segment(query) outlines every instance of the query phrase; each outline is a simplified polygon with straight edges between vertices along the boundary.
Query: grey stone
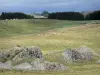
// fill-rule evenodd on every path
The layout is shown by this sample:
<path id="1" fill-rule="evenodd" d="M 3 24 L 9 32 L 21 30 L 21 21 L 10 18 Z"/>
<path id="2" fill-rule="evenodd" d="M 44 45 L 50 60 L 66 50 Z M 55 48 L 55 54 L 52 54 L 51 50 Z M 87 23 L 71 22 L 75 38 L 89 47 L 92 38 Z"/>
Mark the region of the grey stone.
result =
<path id="1" fill-rule="evenodd" d="M 12 66 L 12 62 L 13 61 L 9 60 L 4 63 L 10 66 Z"/>
<path id="2" fill-rule="evenodd" d="M 0 52 L 0 56 L 1 62 L 5 62 L 9 59 L 11 59 L 16 56 L 16 55 L 22 51 L 23 51 L 24 47 L 16 47 L 9 49 L 6 51 Z"/>
<path id="3" fill-rule="evenodd" d="M 32 67 L 29 63 L 25 62 L 25 63 L 20 64 L 13 67 L 13 69 L 18 70 L 31 70 L 32 68 Z"/>
<path id="4" fill-rule="evenodd" d="M 43 56 L 40 48 L 38 47 L 31 46 L 29 47 L 24 47 L 24 50 L 22 51 L 13 58 L 13 60 L 16 64 L 17 63 L 24 60 L 24 58 L 27 62 L 27 59 L 33 59 L 33 60 L 37 58 L 42 59 L 43 59 Z"/>
<path id="5" fill-rule="evenodd" d="M 72 63 L 76 61 L 83 60 L 91 60 L 93 57 L 93 53 L 92 49 L 89 48 L 85 46 L 80 46 L 82 47 L 74 49 L 66 50 L 62 53 L 63 58 L 64 56 L 64 61 L 66 61 L 68 63 Z"/>
<path id="6" fill-rule="evenodd" d="M 44 66 L 45 70 L 52 71 L 60 70 L 58 71 L 66 70 L 68 68 L 62 64 L 60 64 L 56 62 L 51 62 L 45 61 Z"/>
<path id="7" fill-rule="evenodd" d="M 81 46 L 81 47 L 76 49 L 76 51 L 80 54 L 79 59 L 86 60 L 91 60 L 93 57 L 93 52 L 91 48 L 85 46 Z"/>
<path id="8" fill-rule="evenodd" d="M 0 58 L 7 59 L 9 56 L 9 54 L 5 52 L 0 52 Z"/>
<path id="9" fill-rule="evenodd" d="M 65 60 L 63 61 L 66 61 L 68 63 L 72 63 L 73 62 L 72 57 L 72 51 L 70 50 L 65 50 L 62 54 L 63 58 L 61 58 Z"/>
<path id="10" fill-rule="evenodd" d="M 44 63 L 45 62 L 40 59 L 35 59 L 35 60 L 31 62 L 31 64 L 33 68 L 33 70 L 45 70 Z"/>
<path id="11" fill-rule="evenodd" d="M 64 61 L 66 61 L 68 63 L 72 63 L 80 59 L 81 55 L 80 53 L 74 50 L 70 49 L 71 50 L 65 50 L 62 54 L 63 58 L 64 56 Z"/>
<path id="12" fill-rule="evenodd" d="M 35 61 L 34 61 L 30 64 L 33 66 L 34 70 L 45 70 L 50 71 L 61 70 L 59 71 L 64 70 L 68 69 L 65 67 L 67 66 L 65 66 L 62 64 L 60 64 L 56 62 L 52 62 L 46 61 L 42 62 L 39 60 Z"/>
<path id="13" fill-rule="evenodd" d="M 25 49 L 24 47 L 15 47 L 11 49 L 10 48 L 9 52 L 8 52 L 10 56 L 9 57 L 9 58 L 13 58 L 14 57 Z"/>
<path id="14" fill-rule="evenodd" d="M 66 66 L 65 66 L 62 64 L 60 64 L 56 62 L 47 62 L 49 61 L 42 62 L 38 60 L 34 61 L 30 64 L 27 62 L 14 66 L 13 69 L 18 70 L 34 70 L 41 71 L 39 70 L 50 71 L 62 71 L 67 69 Z"/>
<path id="15" fill-rule="evenodd" d="M 51 71 L 58 70 L 66 70 L 66 66 L 65 66 L 62 64 L 60 64 L 56 62 L 51 62 L 45 61 L 42 53 L 40 48 L 38 47 L 31 46 L 29 47 L 15 47 L 13 48 L 8 52 L 9 56 L 8 58 L 7 56 L 7 54 L 1 54 L 1 58 L 7 58 L 9 59 L 9 57 L 12 58 L 12 59 L 8 60 L 4 63 L 0 62 L 0 69 L 9 69 L 12 70 L 10 69 L 21 70 L 39 70 L 37 71 L 42 70 L 46 70 L 50 71 L 53 70 Z M 31 61 L 27 61 L 31 59 L 32 59 Z M 18 64 L 13 64 L 16 63 Z"/>
<path id="16" fill-rule="evenodd" d="M 12 68 L 13 67 L 5 63 L 0 62 L 0 69 L 4 69 L 11 70 Z"/>

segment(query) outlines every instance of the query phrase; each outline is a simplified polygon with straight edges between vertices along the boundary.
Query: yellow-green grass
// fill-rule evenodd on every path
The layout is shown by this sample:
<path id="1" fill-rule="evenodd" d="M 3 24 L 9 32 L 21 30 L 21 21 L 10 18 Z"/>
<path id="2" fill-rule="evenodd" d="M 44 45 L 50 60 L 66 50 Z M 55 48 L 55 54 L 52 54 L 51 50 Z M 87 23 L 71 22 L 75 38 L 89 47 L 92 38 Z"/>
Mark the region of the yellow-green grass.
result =
<path id="1" fill-rule="evenodd" d="M 25 20 L 21 19 L 23 20 L 0 20 L 0 37 L 6 37 L 19 35 L 26 34 L 33 34 L 40 33 L 42 30 L 42 32 L 50 29 L 55 29 L 56 28 L 63 27 L 68 26 L 66 27 L 71 26 L 80 25 L 81 21 L 75 21 L 73 24 L 73 21 L 68 21 L 54 20 L 50 20 L 44 19 L 46 20 L 42 19 L 37 19 Z"/>
<path id="2" fill-rule="evenodd" d="M 10 37 L 4 38 L 0 38 L 0 46 L 1 50 L 6 49 L 13 47 L 17 45 L 26 46 L 39 46 L 43 51 L 54 50 L 64 50 L 66 48 L 73 48 L 78 47 L 84 45 L 88 46 L 88 47 L 92 48 L 96 51 L 99 52 L 100 50 L 100 41 L 99 43 L 100 39 L 100 24 L 96 25 L 92 25 L 78 26 L 66 28 L 62 28 L 50 30 L 43 33 L 36 34 L 32 35 L 23 35 Z"/>
<path id="3" fill-rule="evenodd" d="M 41 19 L 33 19 L 29 20 L 31 19 L 27 20 L 22 20 L 24 19 L 20 20 L 0 20 L 0 37 L 4 37 L 17 36 L 22 35 L 26 34 L 24 35 L 29 34 L 34 34 L 43 32 L 47 30 L 58 28 L 69 27 L 79 25 L 86 23 L 96 23 L 94 22 L 99 23 L 100 23 L 100 21 L 68 21 L 64 20 L 66 21 L 60 20 L 55 20 Z"/>
<path id="4" fill-rule="evenodd" d="M 64 49 L 69 48 L 75 48 L 79 47 L 83 45 L 87 46 L 93 49 L 96 53 L 100 54 L 100 24 L 89 24 L 87 25 L 76 25 L 72 27 L 69 27 L 65 26 L 61 28 L 59 27 L 52 29 L 48 29 L 43 32 L 38 32 L 40 33 L 26 35 L 14 36 L 14 35 L 10 37 L 0 38 L 0 45 L 1 51 L 4 50 L 10 50 L 7 48 L 11 48 L 17 45 L 26 46 L 39 46 L 41 48 L 44 55 L 47 60 L 62 63 L 61 61 L 56 58 L 59 57 L 61 51 L 62 52 Z M 94 58 L 95 60 L 92 60 L 88 62 L 82 63 L 76 63 L 72 65 L 65 64 L 70 68 L 66 71 L 56 71 L 58 72 L 50 71 L 0 71 L 0 75 L 100 75 L 100 65 L 95 63 L 95 62 L 97 58 L 98 57 Z M 62 21 L 67 23 L 69 21 Z M 50 53 L 50 52 L 52 53 L 47 55 L 47 53 Z M 52 52 L 53 52 L 55 51 L 55 52 L 53 55 Z M 74 25 L 74 20 L 73 23 Z M 59 23 L 60 25 L 60 22 Z M 56 53 L 58 54 L 55 54 Z"/>

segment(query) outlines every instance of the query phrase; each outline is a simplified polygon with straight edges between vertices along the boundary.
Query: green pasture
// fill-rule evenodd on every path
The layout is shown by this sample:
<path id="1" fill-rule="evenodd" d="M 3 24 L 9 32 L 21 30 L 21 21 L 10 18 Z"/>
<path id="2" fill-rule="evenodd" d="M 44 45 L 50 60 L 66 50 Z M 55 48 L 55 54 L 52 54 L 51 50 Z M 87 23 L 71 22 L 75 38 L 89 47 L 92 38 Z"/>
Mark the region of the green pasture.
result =
<path id="1" fill-rule="evenodd" d="M 6 52 L 10 48 L 14 47 L 18 45 L 23 46 L 38 46 L 41 48 L 44 55 L 46 59 L 53 62 L 57 62 L 62 63 L 61 61 L 57 60 L 57 58 L 60 54 L 60 52 L 68 48 L 76 48 L 84 45 L 89 47 L 93 49 L 93 51 L 99 54 L 100 54 L 100 21 L 77 21 L 55 20 L 51 20 L 43 19 L 45 20 L 38 19 L 34 19 L 32 20 L 0 20 L 0 50 L 3 51 L 5 50 Z M 6 71 L 2 70 L 0 71 L 0 75 L 100 75 L 100 65 L 95 63 L 96 59 L 98 59 L 97 57 L 93 59 L 95 60 L 88 61 L 90 62 L 82 63 L 77 63 L 72 65 L 64 64 L 70 68 L 66 71 L 60 71 L 56 72 L 52 71 L 32 71 Z M 54 52 L 55 51 L 54 55 L 52 52 Z M 47 54 L 51 52 L 51 54 Z"/>

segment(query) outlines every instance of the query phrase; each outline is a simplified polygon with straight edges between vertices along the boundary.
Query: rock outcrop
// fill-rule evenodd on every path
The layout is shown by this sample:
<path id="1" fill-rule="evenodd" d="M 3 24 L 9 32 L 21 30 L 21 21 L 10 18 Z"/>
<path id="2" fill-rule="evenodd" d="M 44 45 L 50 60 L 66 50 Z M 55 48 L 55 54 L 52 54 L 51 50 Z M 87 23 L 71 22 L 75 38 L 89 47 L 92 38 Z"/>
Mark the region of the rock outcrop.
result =
<path id="1" fill-rule="evenodd" d="M 2 51 L 4 52 L 0 52 L 0 60 L 1 62 L 5 62 L 9 59 L 12 59 L 13 58 L 22 51 L 24 50 L 24 47 L 15 47 L 10 49 L 9 48 L 6 52 Z"/>
<path id="2" fill-rule="evenodd" d="M 14 62 L 15 63 L 21 62 L 24 61 L 22 60 L 27 61 L 27 59 L 29 59 L 33 60 L 37 58 L 42 59 L 43 59 L 43 55 L 40 48 L 38 47 L 30 46 L 32 47 L 23 47 L 25 48 L 12 59 Z"/>
<path id="3" fill-rule="evenodd" d="M 62 64 L 60 64 L 56 62 L 43 61 L 41 62 L 40 60 L 36 60 L 30 63 L 28 62 L 26 62 L 13 66 L 14 65 L 8 65 L 10 64 L 0 62 L 0 69 L 9 70 L 14 70 L 12 69 L 17 70 L 26 70 L 26 71 L 30 70 L 34 70 L 38 71 L 42 70 L 47 71 L 60 71 L 67 70 L 67 67 Z"/>
<path id="4" fill-rule="evenodd" d="M 86 60 L 91 60 L 93 57 L 93 52 L 91 48 L 84 46 L 81 47 L 76 49 L 76 51 L 81 55 L 77 58 L 79 59 Z"/>
<path id="5" fill-rule="evenodd" d="M 82 46 L 82 47 L 74 49 L 66 50 L 62 53 L 63 56 L 65 61 L 69 63 L 70 63 L 80 60 L 91 60 L 93 58 L 93 54 L 92 49 L 89 48 L 85 46 Z"/>
<path id="6" fill-rule="evenodd" d="M 58 71 L 65 70 L 68 68 L 62 64 L 61 64 L 57 62 L 50 62 L 45 60 L 41 50 L 39 47 L 33 46 L 29 46 L 31 47 L 16 47 L 11 49 L 11 51 L 4 53 L 5 52 L 1 53 L 0 54 L 0 59 L 3 59 L 7 61 L 3 62 L 0 62 L 0 69 L 6 69 L 13 70 L 11 69 L 20 70 L 38 70 L 36 71 L 42 70 L 53 71 L 60 70 Z M 55 51 L 54 55 L 55 53 L 59 55 L 56 58 L 58 59 L 59 57 L 59 62 L 61 57 L 62 61 L 63 59 L 65 63 L 68 62 L 66 63 L 71 63 L 79 61 L 85 61 L 93 59 L 93 53 L 92 49 L 89 48 L 85 46 L 82 46 L 82 47 L 74 49 L 70 49 L 63 51 L 65 52 L 61 51 L 60 54 L 56 52 Z M 100 60 L 99 60 L 95 63 L 100 63 Z"/>

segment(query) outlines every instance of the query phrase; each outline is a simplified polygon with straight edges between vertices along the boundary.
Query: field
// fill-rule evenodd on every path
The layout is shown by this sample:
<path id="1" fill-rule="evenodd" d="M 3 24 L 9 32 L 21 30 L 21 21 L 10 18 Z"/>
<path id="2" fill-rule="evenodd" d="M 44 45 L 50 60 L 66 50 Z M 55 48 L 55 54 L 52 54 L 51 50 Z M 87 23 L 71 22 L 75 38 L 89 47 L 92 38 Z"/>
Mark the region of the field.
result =
<path id="1" fill-rule="evenodd" d="M 55 53 L 55 56 L 51 54 L 52 55 L 47 56 L 46 54 L 51 51 L 51 52 L 55 51 L 58 51 L 58 56 L 59 54 L 59 52 L 65 50 L 63 49 L 72 48 L 76 48 L 84 45 L 89 47 L 93 49 L 96 53 L 100 54 L 100 21 L 72 21 L 50 20 L 41 20 L 37 19 L 37 20 L 1 20 L 0 23 L 0 49 L 1 51 L 6 50 L 4 51 L 8 50 L 8 49 L 18 45 L 23 46 L 38 46 L 42 49 L 42 53 L 43 51 L 45 57 L 50 61 L 56 61 L 60 63 L 64 63 L 57 60 L 57 56 Z M 0 71 L 0 75 L 81 75 L 100 75 L 100 65 L 95 63 L 95 60 L 92 60 L 92 61 L 84 63 L 79 63 L 71 65 L 66 65 L 70 67 L 69 68 L 67 71 L 56 72 L 52 71 L 53 72 L 48 72 L 38 71 L 40 72 L 32 71 L 27 72 L 23 71 Z M 96 22 L 97 24 L 94 23 Z M 94 58 L 97 59 L 99 58 Z"/>

